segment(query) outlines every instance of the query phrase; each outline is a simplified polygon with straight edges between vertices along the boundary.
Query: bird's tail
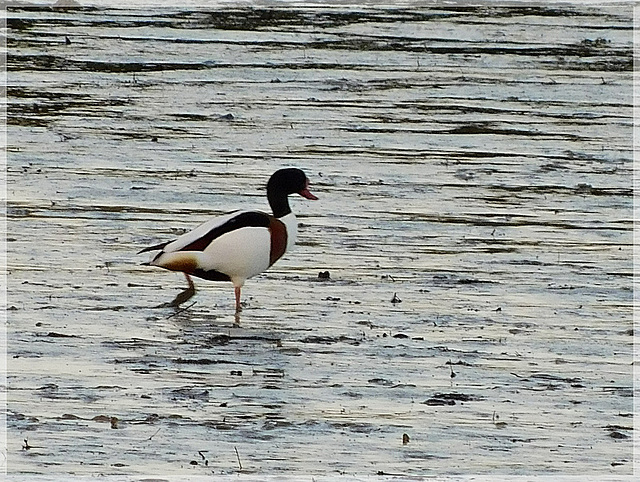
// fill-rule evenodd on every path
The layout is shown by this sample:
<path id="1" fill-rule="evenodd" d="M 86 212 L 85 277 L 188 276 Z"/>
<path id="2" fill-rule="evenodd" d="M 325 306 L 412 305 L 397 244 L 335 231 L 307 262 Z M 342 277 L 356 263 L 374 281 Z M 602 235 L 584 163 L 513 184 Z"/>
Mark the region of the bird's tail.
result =
<path id="1" fill-rule="evenodd" d="M 137 254 L 141 254 L 146 252 L 160 250 L 164 248 L 170 242 L 165 242 L 163 243 L 145 248 L 139 251 Z"/>

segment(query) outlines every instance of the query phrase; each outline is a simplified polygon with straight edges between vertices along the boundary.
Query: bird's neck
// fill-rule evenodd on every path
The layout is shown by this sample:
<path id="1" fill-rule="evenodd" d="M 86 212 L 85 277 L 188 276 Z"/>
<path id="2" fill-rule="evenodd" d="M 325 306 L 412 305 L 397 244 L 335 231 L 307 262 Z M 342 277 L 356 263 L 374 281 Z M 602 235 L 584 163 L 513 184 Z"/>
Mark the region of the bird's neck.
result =
<path id="1" fill-rule="evenodd" d="M 287 195 L 283 194 L 279 192 L 268 191 L 267 195 L 269 203 L 273 213 L 274 217 L 279 218 L 283 217 L 292 212 L 289 204 Z"/>

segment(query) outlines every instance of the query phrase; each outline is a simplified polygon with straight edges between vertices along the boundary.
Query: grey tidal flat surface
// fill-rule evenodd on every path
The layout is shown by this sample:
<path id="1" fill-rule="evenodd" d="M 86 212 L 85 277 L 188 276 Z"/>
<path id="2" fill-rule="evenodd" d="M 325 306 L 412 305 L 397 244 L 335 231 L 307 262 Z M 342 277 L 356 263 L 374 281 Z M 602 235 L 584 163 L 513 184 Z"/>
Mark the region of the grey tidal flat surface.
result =
<path id="1" fill-rule="evenodd" d="M 633 473 L 633 7 L 592 7 L 576 4 L 500 5 L 435 2 L 431 4 L 300 6 L 235 4 L 168 8 L 47 8 L 16 4 L 8 8 L 8 164 L 7 452 L 2 462 L 12 480 L 94 477 L 139 480 L 249 479 L 414 478 L 501 480 L 573 477 L 630 481 Z M 238 208 L 267 209 L 264 186 L 272 171 L 291 164 L 306 170 L 319 201 L 290 197 L 300 223 L 298 246 L 265 273 L 248 281 L 243 291 L 244 312 L 235 320 L 232 285 L 196 280 L 197 296 L 179 310 L 162 306 L 185 287 L 182 275 L 142 265 L 141 247 L 169 240 L 213 216 Z"/>

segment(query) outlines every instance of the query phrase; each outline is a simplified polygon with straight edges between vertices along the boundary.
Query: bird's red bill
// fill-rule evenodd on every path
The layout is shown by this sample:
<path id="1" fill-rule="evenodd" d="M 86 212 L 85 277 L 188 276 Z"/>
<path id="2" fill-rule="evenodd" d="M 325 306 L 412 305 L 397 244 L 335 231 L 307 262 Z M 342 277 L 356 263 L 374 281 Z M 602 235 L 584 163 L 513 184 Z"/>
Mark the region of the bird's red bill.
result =
<path id="1" fill-rule="evenodd" d="M 309 181 L 307 178 L 305 188 L 299 192 L 300 195 L 308 199 L 313 200 L 317 200 L 318 198 L 309 191 Z"/>
<path id="2" fill-rule="evenodd" d="M 306 188 L 301 191 L 298 193 L 302 196 L 310 200 L 317 200 L 318 198 L 310 192 L 308 188 Z"/>

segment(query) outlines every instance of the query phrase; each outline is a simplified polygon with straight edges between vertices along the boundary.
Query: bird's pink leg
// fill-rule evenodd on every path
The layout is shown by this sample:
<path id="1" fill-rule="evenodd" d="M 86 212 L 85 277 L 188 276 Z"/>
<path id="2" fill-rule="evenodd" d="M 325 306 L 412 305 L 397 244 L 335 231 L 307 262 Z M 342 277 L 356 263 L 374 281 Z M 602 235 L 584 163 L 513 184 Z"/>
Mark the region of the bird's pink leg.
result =
<path id="1" fill-rule="evenodd" d="M 189 287 L 182 292 L 178 294 L 175 298 L 169 305 L 170 306 L 176 307 L 185 302 L 195 295 L 195 286 L 190 276 L 186 273 L 184 273 Z"/>
<path id="2" fill-rule="evenodd" d="M 241 300 L 241 287 L 236 285 L 235 290 L 236 309 L 236 313 L 242 311 Z"/>
<path id="3" fill-rule="evenodd" d="M 185 273 L 184 274 L 188 283 L 189 287 L 188 289 L 196 291 L 195 290 L 195 286 L 189 274 Z"/>

